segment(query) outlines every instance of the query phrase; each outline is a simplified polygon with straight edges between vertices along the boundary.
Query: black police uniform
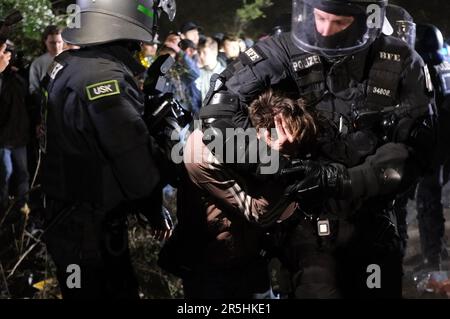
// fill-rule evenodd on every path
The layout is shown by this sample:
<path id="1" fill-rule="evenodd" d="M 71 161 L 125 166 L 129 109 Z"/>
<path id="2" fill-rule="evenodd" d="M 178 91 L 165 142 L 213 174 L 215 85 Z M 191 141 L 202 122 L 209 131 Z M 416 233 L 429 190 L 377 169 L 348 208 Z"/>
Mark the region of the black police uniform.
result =
<path id="1" fill-rule="evenodd" d="M 438 40 L 440 31 L 435 27 L 431 25 L 418 25 L 417 51 L 423 58 L 429 69 L 431 79 L 435 89 L 435 96 L 438 113 L 438 137 L 437 152 L 432 172 L 428 174 L 420 181 L 417 191 L 417 208 L 421 247 L 424 258 L 424 264 L 418 267 L 424 266 L 430 268 L 439 269 L 441 262 L 441 258 L 448 258 L 445 240 L 445 221 L 442 203 L 442 187 L 449 181 L 450 167 L 450 153 L 449 148 L 450 142 L 449 138 L 450 134 L 449 128 L 450 118 L 450 63 L 446 61 L 439 50 L 444 46 L 442 42 Z"/>
<path id="2" fill-rule="evenodd" d="M 143 96 L 134 77 L 144 71 L 125 46 L 109 44 L 61 53 L 49 69 L 48 100 L 45 117 L 46 135 L 42 173 L 42 186 L 46 196 L 48 229 L 44 240 L 57 267 L 59 282 L 64 298 L 138 298 L 137 286 L 129 257 L 126 214 L 135 209 L 148 207 L 152 192 L 159 181 L 159 174 L 153 159 L 151 139 L 142 117 L 144 102 Z M 66 271 L 71 263 L 81 267 L 81 289 L 70 289 L 65 283 L 71 273 Z"/>
<path id="3" fill-rule="evenodd" d="M 426 84 L 422 59 L 400 40 L 382 35 L 368 48 L 355 54 L 333 61 L 324 59 L 318 55 L 304 52 L 293 44 L 289 34 L 284 34 L 259 43 L 247 51 L 218 77 L 212 79 L 212 88 L 200 115 L 205 127 L 245 127 L 249 125 L 246 107 L 257 95 L 270 87 L 278 89 L 297 97 L 301 96 L 314 105 L 318 113 L 328 118 L 339 132 L 336 136 L 345 142 L 334 144 L 332 139 L 322 151 L 329 160 L 351 167 L 359 165 L 381 145 L 388 142 L 407 143 L 410 151 L 407 161 L 408 172 L 403 176 L 413 178 L 426 167 L 427 155 L 433 147 L 429 137 L 433 135 L 429 117 L 431 86 Z M 400 297 L 402 269 L 398 235 L 391 220 L 391 207 L 392 199 L 386 186 L 375 190 L 377 182 L 370 177 L 368 171 L 362 171 L 356 174 L 367 182 L 359 184 L 357 179 L 352 181 L 353 190 L 369 198 L 355 205 L 342 201 L 330 201 L 318 215 L 305 214 L 295 231 L 288 235 L 287 258 L 296 297 Z M 370 289 L 366 283 L 368 265 L 377 264 L 382 269 L 380 289 Z M 323 218 L 330 224 L 331 235 L 322 237 L 317 233 L 318 221 Z M 388 152 L 376 160 L 397 165 Z M 402 144 L 394 144 L 393 149 L 403 147 Z M 400 108 L 392 108 L 400 103 Z"/>
<path id="4" fill-rule="evenodd" d="M 403 8 L 389 3 L 386 9 L 386 16 L 393 29 L 392 36 L 402 40 L 412 48 L 415 46 L 416 32 L 416 25 L 410 13 Z M 407 211 L 408 200 L 413 198 L 415 194 L 415 187 L 411 187 L 409 192 L 401 193 L 396 199 L 393 208 L 395 212 L 397 223 L 397 230 L 401 240 L 402 252 L 403 257 L 406 253 L 406 249 L 408 240 Z"/>

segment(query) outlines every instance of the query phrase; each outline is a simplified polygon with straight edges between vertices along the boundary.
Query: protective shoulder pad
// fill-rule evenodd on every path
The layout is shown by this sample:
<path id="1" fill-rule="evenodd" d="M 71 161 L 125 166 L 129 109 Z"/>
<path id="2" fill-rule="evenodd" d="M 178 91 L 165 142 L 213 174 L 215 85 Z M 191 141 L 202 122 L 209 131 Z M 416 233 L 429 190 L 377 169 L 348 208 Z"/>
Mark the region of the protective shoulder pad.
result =
<path id="1" fill-rule="evenodd" d="M 252 47 L 251 47 L 241 54 L 239 58 L 244 66 L 249 65 L 255 65 L 260 62 L 267 59 L 267 57 L 261 49 L 256 45 Z"/>

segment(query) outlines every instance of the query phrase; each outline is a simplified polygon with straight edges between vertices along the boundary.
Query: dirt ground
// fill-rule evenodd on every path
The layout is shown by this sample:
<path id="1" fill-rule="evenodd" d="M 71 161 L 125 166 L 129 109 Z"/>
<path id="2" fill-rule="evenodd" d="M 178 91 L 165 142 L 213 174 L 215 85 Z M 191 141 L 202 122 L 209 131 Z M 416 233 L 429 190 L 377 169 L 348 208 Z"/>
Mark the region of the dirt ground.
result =
<path id="1" fill-rule="evenodd" d="M 404 290 L 403 294 L 404 298 L 417 298 L 430 299 L 443 298 L 448 299 L 444 296 L 426 292 L 422 292 L 417 289 L 417 286 L 427 273 L 414 272 L 414 268 L 418 266 L 421 263 L 422 259 L 420 248 L 420 240 L 418 227 L 416 205 L 415 201 L 410 201 L 408 204 L 408 215 L 407 219 L 408 225 L 408 233 L 409 239 L 404 264 Z M 446 221 L 446 238 L 450 233 L 450 185 L 447 185 L 443 191 L 443 196 L 444 214 Z M 444 276 L 446 271 L 450 271 L 450 260 L 443 261 L 441 270 Z M 449 243 L 447 239 L 447 250 L 449 250 Z"/>
<path id="2" fill-rule="evenodd" d="M 36 299 L 61 298 L 54 274 L 54 267 L 44 245 L 40 244 L 26 257 L 11 278 L 7 277 L 17 260 L 18 251 L 25 252 L 35 241 L 31 235 L 24 236 L 23 245 L 19 245 L 16 239 L 10 249 L 6 249 L 3 238 L 10 233 L 20 233 L 21 226 L 12 220 L 10 225 L 16 224 L 16 228 L 6 227 L 6 221 L 0 231 L 0 299 L 5 298 Z M 152 239 L 148 232 L 139 227 L 131 222 L 130 229 L 130 246 L 134 264 L 141 286 L 141 297 L 154 299 L 182 298 L 181 284 L 178 279 L 161 271 L 156 263 L 159 244 Z M 422 261 L 415 205 L 415 201 L 410 201 L 408 205 L 408 231 L 409 239 L 404 266 L 404 298 L 424 298 L 428 299 L 445 298 L 446 296 L 418 290 L 417 286 L 427 273 L 419 273 L 412 271 Z M 450 234 L 450 185 L 444 189 L 444 195 L 443 203 L 445 208 L 446 228 L 446 234 Z M 166 199 L 165 204 L 171 211 L 175 211 L 175 202 Z M 443 271 L 450 270 L 450 261 L 443 262 Z M 48 280 L 46 285 L 42 285 L 44 278 Z"/>

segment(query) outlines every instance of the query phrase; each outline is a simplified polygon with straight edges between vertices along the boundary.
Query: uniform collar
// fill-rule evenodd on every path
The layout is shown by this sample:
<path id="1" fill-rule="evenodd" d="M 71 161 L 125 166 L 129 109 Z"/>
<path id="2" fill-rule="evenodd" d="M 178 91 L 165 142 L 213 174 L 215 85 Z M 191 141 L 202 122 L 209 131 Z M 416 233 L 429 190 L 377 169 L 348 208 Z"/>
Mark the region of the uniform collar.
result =
<path id="1" fill-rule="evenodd" d="M 103 46 L 102 49 L 103 50 L 107 53 L 111 55 L 120 61 L 132 72 L 134 76 L 137 76 L 145 72 L 146 70 L 132 55 L 127 49 L 122 46 L 118 45 L 111 45 L 107 46 Z"/>
<path id="2" fill-rule="evenodd" d="M 324 65 L 327 66 L 326 69 L 332 69 L 339 70 L 339 75 L 341 71 L 342 73 L 342 68 L 346 68 L 345 69 L 350 78 L 360 82 L 363 80 L 366 74 L 366 64 L 369 57 L 370 49 L 366 49 L 362 51 L 330 63 L 330 62 L 324 59 Z"/>

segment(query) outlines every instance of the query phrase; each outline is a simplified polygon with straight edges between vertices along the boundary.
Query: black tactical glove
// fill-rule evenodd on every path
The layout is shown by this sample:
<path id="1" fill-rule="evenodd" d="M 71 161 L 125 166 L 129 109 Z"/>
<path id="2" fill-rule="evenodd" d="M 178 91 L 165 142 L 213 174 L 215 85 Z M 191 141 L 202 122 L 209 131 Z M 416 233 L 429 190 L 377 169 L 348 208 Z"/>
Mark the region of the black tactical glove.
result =
<path id="1" fill-rule="evenodd" d="M 350 193 L 350 183 L 347 170 L 344 166 L 336 163 L 322 163 L 315 161 L 305 160 L 307 161 L 298 161 L 293 163 L 292 167 L 282 169 L 280 175 L 288 180 L 295 181 L 286 188 L 286 195 L 293 196 L 308 197 L 309 199 L 320 200 L 330 197 L 339 198 L 344 198 Z"/>
<path id="2" fill-rule="evenodd" d="M 139 200 L 135 202 L 137 216 L 143 227 L 150 226 L 153 236 L 159 240 L 164 240 L 169 238 L 172 233 L 173 225 L 170 214 L 167 210 L 163 205 L 162 190 L 162 185 L 158 185 L 156 189 L 149 197 Z"/>
<path id="3" fill-rule="evenodd" d="M 280 176 L 287 178 L 289 186 L 285 190 L 286 196 L 294 196 L 301 197 L 308 200 L 321 200 L 332 197 L 336 199 L 362 199 L 382 195 L 394 195 L 401 190 L 403 183 L 407 181 L 405 177 L 405 162 L 409 155 L 406 145 L 398 143 L 389 143 L 378 148 L 375 154 L 366 158 L 364 163 L 355 167 L 347 169 L 343 165 L 335 163 L 322 163 L 314 161 L 301 161 L 293 162 L 291 167 L 287 168 L 281 169 Z"/>
<path id="4" fill-rule="evenodd" d="M 395 195 L 403 186 L 409 178 L 405 172 L 405 163 L 410 155 L 406 144 L 396 143 L 389 143 L 378 148 L 375 154 L 366 158 L 364 163 L 355 167 L 347 169 L 351 182 L 352 198 L 367 198 L 379 195 Z"/>

